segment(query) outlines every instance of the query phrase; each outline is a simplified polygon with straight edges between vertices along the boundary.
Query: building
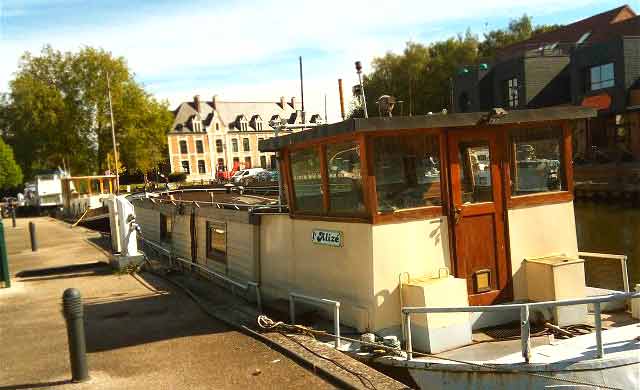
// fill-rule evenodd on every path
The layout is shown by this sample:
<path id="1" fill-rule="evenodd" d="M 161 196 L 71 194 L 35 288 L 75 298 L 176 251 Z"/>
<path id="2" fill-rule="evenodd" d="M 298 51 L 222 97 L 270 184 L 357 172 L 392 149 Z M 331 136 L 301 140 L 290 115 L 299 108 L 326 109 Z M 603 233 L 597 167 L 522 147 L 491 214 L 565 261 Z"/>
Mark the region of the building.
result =
<path id="1" fill-rule="evenodd" d="M 258 149 L 258 141 L 274 136 L 275 129 L 269 123 L 274 122 L 284 122 L 288 124 L 299 124 L 303 122 L 301 107 L 294 97 L 287 101 L 283 96 L 276 102 L 247 102 L 223 101 L 216 95 L 209 101 L 202 101 L 197 94 L 191 102 L 182 102 L 173 113 L 175 118 L 168 135 L 168 144 L 171 172 L 186 172 L 188 181 L 205 179 L 210 180 L 217 176 L 218 172 L 231 172 L 235 170 L 254 167 L 261 167 L 267 169 L 276 169 L 276 153 L 261 153 Z M 320 123 L 323 119 L 318 115 L 310 115 L 309 122 Z"/>
<path id="2" fill-rule="evenodd" d="M 593 158 L 596 149 L 608 154 L 614 159 L 640 158 L 640 17 L 627 5 L 575 22 L 549 32 L 538 34 L 527 40 L 510 45 L 500 50 L 493 61 L 461 68 L 454 78 L 454 97 L 453 108 L 455 112 L 485 111 L 494 107 L 502 107 L 508 110 L 574 104 L 598 109 L 598 117 L 585 122 L 576 128 L 575 149 L 576 156 L 583 158 Z"/>

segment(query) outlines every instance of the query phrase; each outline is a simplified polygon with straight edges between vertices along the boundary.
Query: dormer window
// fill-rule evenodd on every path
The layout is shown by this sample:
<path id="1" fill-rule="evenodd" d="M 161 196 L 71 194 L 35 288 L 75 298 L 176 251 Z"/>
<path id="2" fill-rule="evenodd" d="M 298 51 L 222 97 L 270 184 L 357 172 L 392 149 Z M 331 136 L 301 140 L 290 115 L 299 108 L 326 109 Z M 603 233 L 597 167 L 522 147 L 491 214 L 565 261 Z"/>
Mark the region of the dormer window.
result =
<path id="1" fill-rule="evenodd" d="M 194 132 L 201 132 L 202 130 L 202 125 L 201 121 L 195 118 L 192 121 L 192 127 Z"/>
<path id="2" fill-rule="evenodd" d="M 241 131 L 247 131 L 248 129 L 248 122 L 245 116 L 241 114 L 236 118 L 236 127 Z"/>
<path id="3" fill-rule="evenodd" d="M 257 131 L 262 131 L 263 129 L 263 121 L 259 114 L 258 116 L 257 114 L 253 116 L 251 120 L 251 126 Z"/>

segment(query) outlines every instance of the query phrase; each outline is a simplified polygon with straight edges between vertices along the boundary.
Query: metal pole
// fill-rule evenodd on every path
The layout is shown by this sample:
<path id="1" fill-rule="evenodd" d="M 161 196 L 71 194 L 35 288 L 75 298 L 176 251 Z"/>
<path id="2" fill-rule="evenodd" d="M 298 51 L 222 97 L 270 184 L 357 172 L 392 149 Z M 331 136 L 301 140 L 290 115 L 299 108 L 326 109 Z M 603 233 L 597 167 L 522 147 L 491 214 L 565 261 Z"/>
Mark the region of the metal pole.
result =
<path id="1" fill-rule="evenodd" d="M 16 214 L 15 205 L 12 204 L 11 207 L 12 228 L 16 228 Z"/>
<path id="2" fill-rule="evenodd" d="M 4 285 L 6 288 L 11 287 L 11 283 L 10 278 L 8 264 L 8 259 L 6 247 L 6 243 L 4 235 L 4 226 L 2 221 L 0 218 L 0 270 L 2 273 L 1 277 L 3 282 L 4 280 Z"/>
<path id="3" fill-rule="evenodd" d="M 343 121 L 345 118 L 344 98 L 343 93 L 342 79 L 338 79 L 338 82 L 339 94 L 340 103 L 341 117 Z"/>
<path id="4" fill-rule="evenodd" d="M 405 329 L 406 337 L 406 344 L 407 356 L 407 360 L 412 360 L 412 347 L 411 328 L 410 313 L 404 313 L 404 319 L 406 330 Z"/>
<path id="5" fill-rule="evenodd" d="M 336 338 L 335 341 L 335 348 L 338 349 L 340 348 L 340 317 L 339 310 L 340 306 L 339 303 L 334 306 L 334 326 Z"/>
<path id="6" fill-rule="evenodd" d="M 304 96 L 303 79 L 302 62 L 302 58 L 303 57 L 299 56 L 299 62 L 300 80 L 301 98 L 302 118 L 304 124 L 306 121 L 305 115 Z M 292 108 L 295 110 L 295 107 Z"/>
<path id="7" fill-rule="evenodd" d="M 531 353 L 530 333 L 529 314 L 529 306 L 527 305 L 522 306 L 520 311 L 521 317 L 521 342 L 522 354 L 524 358 L 526 363 L 530 363 Z"/>
<path id="8" fill-rule="evenodd" d="M 630 291 L 629 280 L 628 273 L 627 260 L 627 256 L 624 256 L 621 260 L 621 265 L 623 281 L 624 291 L 627 293 L 631 292 Z"/>
<path id="9" fill-rule="evenodd" d="M 31 248 L 33 252 L 37 251 L 38 249 L 36 233 L 36 228 L 35 223 L 30 221 L 29 224 L 30 239 L 31 243 Z"/>
<path id="10" fill-rule="evenodd" d="M 362 67 L 360 61 L 356 61 L 355 65 L 357 71 L 362 98 L 364 113 L 364 118 L 368 118 L 368 113 L 367 109 L 366 98 L 364 88 L 362 81 Z"/>
<path id="11" fill-rule="evenodd" d="M 64 291 L 63 296 L 63 313 L 66 320 L 72 376 L 72 382 L 83 382 L 89 380 L 88 368 L 86 356 L 86 344 L 84 326 L 83 306 L 80 291 L 74 288 L 69 288 Z"/>
<path id="12" fill-rule="evenodd" d="M 595 327 L 596 338 L 597 348 L 597 358 L 604 358 L 604 353 L 602 341 L 602 328 L 601 313 L 601 309 L 600 302 L 594 302 Z"/>
<path id="13" fill-rule="evenodd" d="M 295 297 L 291 295 L 289 297 L 289 304 L 290 320 L 291 324 L 295 325 L 295 301 L 294 303 Z"/>
<path id="14" fill-rule="evenodd" d="M 116 175 L 116 194 L 119 194 L 119 188 L 120 184 L 119 180 L 118 163 L 118 154 L 115 133 L 113 113 L 112 106 L 112 101 L 110 85 L 110 79 L 108 71 L 106 75 L 107 80 L 108 96 L 110 115 L 111 126 L 112 134 L 112 138 L 114 154 L 115 169 Z"/>

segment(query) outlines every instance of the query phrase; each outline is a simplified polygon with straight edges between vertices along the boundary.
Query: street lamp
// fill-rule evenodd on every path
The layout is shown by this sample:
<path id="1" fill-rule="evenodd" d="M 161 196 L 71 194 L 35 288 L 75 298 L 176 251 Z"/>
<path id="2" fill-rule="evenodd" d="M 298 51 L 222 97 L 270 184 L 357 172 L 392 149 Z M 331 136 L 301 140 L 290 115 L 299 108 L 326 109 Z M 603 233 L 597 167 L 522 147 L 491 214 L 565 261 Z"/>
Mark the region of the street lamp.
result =
<path id="1" fill-rule="evenodd" d="M 356 71 L 358 75 L 359 83 L 360 87 L 360 91 L 362 99 L 364 112 L 364 118 L 368 118 L 368 115 L 366 101 L 365 93 L 362 81 L 362 66 L 360 61 L 356 61 L 355 64 Z"/>

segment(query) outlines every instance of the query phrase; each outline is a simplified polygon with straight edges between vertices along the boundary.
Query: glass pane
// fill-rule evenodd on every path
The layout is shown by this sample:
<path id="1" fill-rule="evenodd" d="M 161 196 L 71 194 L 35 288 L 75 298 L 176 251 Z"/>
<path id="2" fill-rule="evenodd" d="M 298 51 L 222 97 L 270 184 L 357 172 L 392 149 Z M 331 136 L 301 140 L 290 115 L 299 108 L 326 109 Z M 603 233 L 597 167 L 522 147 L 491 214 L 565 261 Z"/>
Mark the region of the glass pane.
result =
<path id="1" fill-rule="evenodd" d="M 597 83 L 601 80 L 600 75 L 600 67 L 592 67 L 590 70 L 591 82 L 592 84 L 596 84 Z"/>
<path id="2" fill-rule="evenodd" d="M 602 81 L 606 81 L 613 80 L 614 78 L 614 70 L 613 63 L 608 63 L 610 64 L 603 65 L 601 68 L 601 79 Z"/>
<path id="3" fill-rule="evenodd" d="M 512 195 L 522 195 L 536 193 L 565 190 L 561 161 L 562 130 L 558 128 L 534 128 L 530 129 L 520 129 L 511 131 L 511 142 L 515 163 L 511 167 L 511 177 Z"/>
<path id="4" fill-rule="evenodd" d="M 319 156 L 316 148 L 313 148 L 291 152 L 290 156 L 296 211 L 314 212 L 319 214 L 323 212 L 323 205 L 321 185 L 321 173 Z"/>
<path id="5" fill-rule="evenodd" d="M 411 208 L 441 205 L 439 145 L 439 137 L 435 135 L 412 135 L 408 136 L 379 137 L 374 139 L 374 169 L 379 212 L 385 212 Z"/>
<path id="6" fill-rule="evenodd" d="M 360 171 L 361 169 L 360 152 L 359 145 L 354 142 L 347 142 L 338 144 L 330 144 L 326 146 L 326 157 L 327 163 L 330 200 L 330 213 L 336 214 L 363 215 L 366 211 L 363 198 L 362 180 Z"/>
<path id="7" fill-rule="evenodd" d="M 208 232 L 208 236 L 207 253 L 208 257 L 221 260 L 225 259 L 227 251 L 226 244 L 226 226 L 223 224 L 211 223 L 207 222 Z"/>
<path id="8" fill-rule="evenodd" d="M 484 141 L 475 141 L 473 142 L 460 142 L 459 147 L 460 171 L 461 195 L 463 204 L 470 203 L 493 202 L 491 172 L 491 157 L 488 142 Z"/>

